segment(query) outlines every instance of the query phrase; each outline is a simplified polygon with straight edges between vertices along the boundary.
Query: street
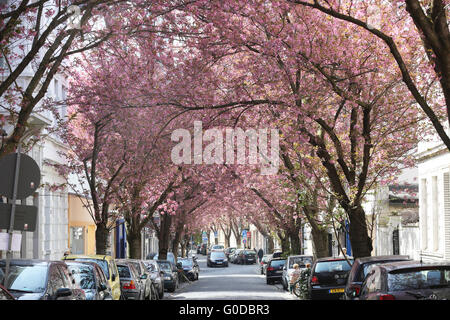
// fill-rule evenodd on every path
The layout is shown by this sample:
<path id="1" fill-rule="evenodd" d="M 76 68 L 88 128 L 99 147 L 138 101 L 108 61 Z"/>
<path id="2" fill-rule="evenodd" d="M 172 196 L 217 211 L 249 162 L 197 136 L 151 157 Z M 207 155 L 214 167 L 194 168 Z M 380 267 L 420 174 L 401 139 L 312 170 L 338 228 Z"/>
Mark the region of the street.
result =
<path id="1" fill-rule="evenodd" d="M 198 254 L 198 261 L 200 268 L 199 280 L 183 286 L 173 293 L 166 293 L 166 299 L 171 300 L 296 300 L 296 297 L 283 290 L 282 285 L 279 283 L 272 285 L 266 285 L 265 275 L 259 274 L 258 264 L 246 265 L 229 264 L 229 267 L 217 267 L 211 268 L 206 266 L 206 256 Z"/>

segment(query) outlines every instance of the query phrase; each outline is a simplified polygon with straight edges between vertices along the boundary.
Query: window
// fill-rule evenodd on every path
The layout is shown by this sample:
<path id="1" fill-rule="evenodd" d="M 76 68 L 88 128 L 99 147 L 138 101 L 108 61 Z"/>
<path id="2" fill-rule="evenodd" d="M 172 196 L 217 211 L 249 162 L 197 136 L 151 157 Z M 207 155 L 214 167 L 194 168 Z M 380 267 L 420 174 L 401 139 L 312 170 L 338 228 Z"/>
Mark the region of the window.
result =
<path id="1" fill-rule="evenodd" d="M 7 281 L 5 287 L 9 290 L 13 290 L 29 292 L 37 293 L 44 292 L 46 287 L 47 271 L 48 270 L 46 266 L 41 266 L 31 265 L 27 266 L 11 265 Z M 3 265 L 2 268 L 6 268 Z"/>
<path id="2" fill-rule="evenodd" d="M 389 291 L 398 291 L 420 289 L 430 289 L 438 287 L 450 287 L 450 267 L 442 267 L 436 268 L 431 268 L 407 269 L 405 270 L 393 271 L 388 274 L 388 287 Z"/>
<path id="3" fill-rule="evenodd" d="M 270 266 L 273 267 L 280 267 L 285 265 L 286 261 L 287 260 L 273 260 L 270 262 Z"/>
<path id="4" fill-rule="evenodd" d="M 131 278 L 131 272 L 129 267 L 125 265 L 118 265 L 117 268 L 118 266 L 119 277 L 122 278 Z"/>
<path id="5" fill-rule="evenodd" d="M 97 263 L 100 266 L 104 272 L 107 279 L 109 279 L 109 273 L 108 262 L 105 260 L 94 259 L 84 258 L 76 258 L 75 261 L 84 261 Z"/>
<path id="6" fill-rule="evenodd" d="M 428 219 L 427 210 L 428 206 L 427 202 L 428 198 L 427 181 L 426 179 L 421 179 L 420 186 L 420 217 L 421 229 L 422 233 L 421 236 L 422 240 L 421 241 L 423 250 L 426 250 L 428 246 L 428 231 L 427 233 L 428 225 L 427 221 Z"/>
<path id="7" fill-rule="evenodd" d="M 56 294 L 57 290 L 65 287 L 64 281 L 62 276 L 58 269 L 55 266 L 51 268 L 50 273 L 48 285 L 48 294 L 52 296 Z"/>
<path id="8" fill-rule="evenodd" d="M 70 265 L 69 267 L 76 282 L 81 288 L 82 289 L 95 289 L 96 285 L 96 284 L 93 271 L 97 273 L 98 274 L 97 270 L 92 270 L 92 267 L 88 265 L 84 265 L 80 264 L 81 265 Z"/>
<path id="9" fill-rule="evenodd" d="M 73 287 L 72 286 L 72 281 L 68 273 L 68 270 L 62 266 L 58 266 L 58 268 L 61 273 L 64 283 L 64 287 L 69 288 Z"/>
<path id="10" fill-rule="evenodd" d="M 345 271 L 349 271 L 351 270 L 351 266 L 347 261 L 347 260 L 336 260 L 334 261 L 327 261 L 319 262 L 317 263 L 314 271 L 315 273 L 328 272 Z M 352 260 L 348 260 L 350 261 L 352 264 Z"/>

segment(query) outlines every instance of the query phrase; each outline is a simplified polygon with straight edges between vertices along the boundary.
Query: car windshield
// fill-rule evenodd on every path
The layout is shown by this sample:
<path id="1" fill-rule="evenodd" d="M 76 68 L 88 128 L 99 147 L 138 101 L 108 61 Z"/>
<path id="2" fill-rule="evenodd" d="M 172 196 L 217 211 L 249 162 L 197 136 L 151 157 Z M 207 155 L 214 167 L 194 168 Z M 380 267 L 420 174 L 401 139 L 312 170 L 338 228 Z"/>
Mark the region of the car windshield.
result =
<path id="1" fill-rule="evenodd" d="M 189 267 L 193 265 L 193 264 L 192 260 L 184 259 L 177 261 L 181 263 L 183 267 Z"/>
<path id="2" fill-rule="evenodd" d="M 213 249 L 217 249 L 221 250 L 224 249 L 224 246 L 220 245 L 217 245 L 213 246 Z"/>
<path id="3" fill-rule="evenodd" d="M 121 278 L 131 278 L 131 273 L 129 267 L 125 265 L 117 265 L 118 270 L 120 279 Z"/>
<path id="4" fill-rule="evenodd" d="M 148 271 L 152 272 L 157 271 L 157 267 L 152 263 L 145 263 L 146 266 Z"/>
<path id="5" fill-rule="evenodd" d="M 319 262 L 317 263 L 314 272 L 316 273 L 329 272 L 350 271 L 351 269 L 351 265 L 346 261 L 348 260 L 335 260 L 331 261 L 325 261 Z M 349 259 L 350 263 L 354 261 Z"/>
<path id="6" fill-rule="evenodd" d="M 290 258 L 289 259 L 289 269 L 293 269 L 294 264 L 298 264 L 300 268 L 301 268 L 305 267 L 306 263 L 312 263 L 312 258 L 310 257 L 292 257 Z"/>
<path id="7" fill-rule="evenodd" d="M 219 259 L 224 258 L 225 258 L 225 254 L 222 252 L 211 252 L 211 258 Z"/>
<path id="8" fill-rule="evenodd" d="M 47 266 L 39 265 L 11 265 L 5 286 L 9 290 L 11 290 L 34 293 L 39 293 L 44 292 L 46 288 L 47 272 L 48 269 Z M 5 266 L 2 266 L 3 272 L 5 271 Z M 4 277 L 0 277 L 2 281 Z"/>
<path id="9" fill-rule="evenodd" d="M 419 289 L 426 289 L 444 287 L 450 287 L 450 265 L 449 267 L 431 268 L 426 269 L 422 267 L 419 269 L 409 270 L 391 271 L 388 275 L 388 291 L 399 291 Z"/>
<path id="10" fill-rule="evenodd" d="M 110 277 L 108 265 L 108 262 L 105 260 L 96 259 L 82 258 L 76 258 L 75 261 L 84 261 L 97 263 L 102 269 L 104 272 L 107 279 L 111 278 Z"/>
<path id="11" fill-rule="evenodd" d="M 367 263 L 363 265 L 362 272 L 360 272 L 356 280 L 357 281 L 364 281 L 365 278 L 368 274 L 375 266 L 389 262 L 393 262 L 397 260 L 390 260 L 388 261 L 379 261 L 372 263 Z"/>
<path id="12" fill-rule="evenodd" d="M 160 262 L 159 265 L 161 270 L 165 272 L 172 272 L 172 269 L 170 263 Z"/>
<path id="13" fill-rule="evenodd" d="M 79 264 L 81 265 L 68 265 L 69 269 L 73 276 L 76 282 L 81 288 L 82 289 L 95 289 L 95 284 L 94 271 L 92 267 L 87 265 L 83 265 Z"/>
<path id="14" fill-rule="evenodd" d="M 270 266 L 273 267 L 277 267 L 284 266 L 286 262 L 286 260 L 273 260 L 270 262 Z"/>
<path id="15" fill-rule="evenodd" d="M 167 256 L 166 260 L 168 260 L 173 263 L 175 264 L 175 258 L 173 254 L 174 253 L 169 252 L 168 254 L 167 252 Z M 156 254 L 158 255 L 155 255 L 153 259 L 156 260 L 160 259 L 157 257 L 160 255 Z M 163 258 L 162 260 L 164 260 Z"/>
<path id="16" fill-rule="evenodd" d="M 243 253 L 246 255 L 256 255 L 256 252 L 251 250 L 245 250 Z"/>

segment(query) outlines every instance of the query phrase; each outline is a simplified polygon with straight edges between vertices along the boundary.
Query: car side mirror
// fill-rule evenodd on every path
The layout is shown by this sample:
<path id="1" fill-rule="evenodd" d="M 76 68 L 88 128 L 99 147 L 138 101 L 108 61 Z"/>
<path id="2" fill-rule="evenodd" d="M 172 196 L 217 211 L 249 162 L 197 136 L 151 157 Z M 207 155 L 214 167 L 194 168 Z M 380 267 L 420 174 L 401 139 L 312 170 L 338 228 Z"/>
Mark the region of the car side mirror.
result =
<path id="1" fill-rule="evenodd" d="M 65 297 L 73 295 L 72 294 L 72 290 L 69 288 L 60 288 L 56 291 L 55 296 L 56 300 L 57 299 L 61 297 Z"/>
<path id="2" fill-rule="evenodd" d="M 160 271 L 160 276 L 164 276 L 164 272 L 162 271 Z"/>
<path id="3" fill-rule="evenodd" d="M 182 264 L 181 263 L 177 263 L 176 266 L 178 269 L 182 269 Z"/>
<path id="4" fill-rule="evenodd" d="M 98 290 L 100 291 L 104 291 L 108 289 L 107 288 L 105 284 L 103 283 L 102 282 L 99 286 Z"/>
<path id="5" fill-rule="evenodd" d="M 115 281 L 116 279 L 116 275 L 114 274 L 113 273 L 111 277 L 112 281 Z"/>

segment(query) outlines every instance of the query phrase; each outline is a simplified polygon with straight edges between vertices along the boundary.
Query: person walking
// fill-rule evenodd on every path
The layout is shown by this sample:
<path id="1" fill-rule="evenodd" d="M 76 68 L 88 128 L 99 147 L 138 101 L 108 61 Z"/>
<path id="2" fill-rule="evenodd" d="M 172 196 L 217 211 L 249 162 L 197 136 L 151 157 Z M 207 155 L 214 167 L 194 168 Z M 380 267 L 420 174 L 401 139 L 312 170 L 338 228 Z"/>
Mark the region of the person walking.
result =
<path id="1" fill-rule="evenodd" d="M 260 248 L 257 254 L 258 254 L 259 262 L 260 264 L 264 255 L 264 253 L 262 249 L 263 248 Z"/>
<path id="2" fill-rule="evenodd" d="M 298 264 L 294 264 L 293 266 L 294 270 L 291 275 L 289 285 L 289 291 L 292 295 L 293 291 L 295 282 L 299 279 L 301 273 L 301 269 L 300 269 Z"/>

